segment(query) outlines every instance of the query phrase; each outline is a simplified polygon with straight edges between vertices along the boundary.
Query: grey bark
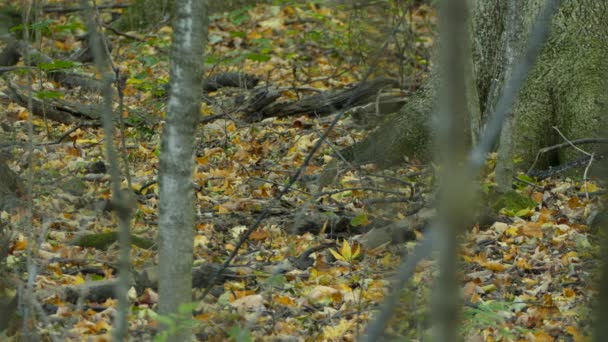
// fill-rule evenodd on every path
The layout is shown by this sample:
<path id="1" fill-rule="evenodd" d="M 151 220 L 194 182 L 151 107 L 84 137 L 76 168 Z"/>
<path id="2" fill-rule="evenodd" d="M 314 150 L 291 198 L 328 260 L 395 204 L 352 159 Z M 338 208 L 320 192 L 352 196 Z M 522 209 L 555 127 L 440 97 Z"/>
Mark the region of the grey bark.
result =
<path id="1" fill-rule="evenodd" d="M 194 153 L 195 131 L 199 117 L 201 100 L 203 48 L 206 37 L 207 18 L 206 6 L 207 2 L 203 0 L 179 0 L 175 2 L 170 73 L 170 92 L 167 109 L 167 122 L 162 135 L 159 177 L 160 195 L 159 242 L 159 310 L 161 315 L 170 315 L 179 319 L 173 326 L 164 326 L 163 328 L 170 341 L 185 341 L 191 338 L 191 332 L 188 328 L 179 329 L 180 320 L 189 318 L 189 314 L 180 313 L 180 307 L 191 302 L 192 290 L 192 274 L 194 228 L 194 207 L 195 201 L 192 177 L 194 166 Z"/>
<path id="2" fill-rule="evenodd" d="M 556 16 L 552 20 L 550 37 L 518 98 L 513 111 L 510 126 L 501 137 L 504 154 L 499 162 L 498 168 L 509 166 L 505 161 L 519 160 L 513 170 L 524 169 L 530 165 L 539 149 L 557 142 L 559 138 L 551 126 L 557 126 L 571 139 L 598 137 L 606 125 L 606 108 L 608 100 L 606 73 L 608 69 L 608 44 L 604 44 L 608 38 L 608 6 L 606 2 L 591 0 L 565 0 Z M 506 79 L 508 62 L 505 50 L 507 39 L 516 40 L 513 55 L 519 55 L 526 44 L 530 26 L 536 17 L 543 2 L 539 0 L 526 0 L 517 3 L 523 16 L 516 22 L 517 30 L 509 33 L 507 29 L 507 2 L 496 0 L 474 0 L 472 4 L 472 63 L 474 67 L 475 83 L 479 99 L 478 109 L 481 114 L 477 124 L 471 117 L 471 133 L 475 136 L 488 120 Z M 422 160 L 431 160 L 429 151 L 434 125 L 431 115 L 437 86 L 436 77 L 432 76 L 420 92 L 414 95 L 398 114 L 386 121 L 366 139 L 343 151 L 344 155 L 351 160 L 361 163 L 374 162 L 387 166 L 402 162 L 406 156 Z M 574 157 L 571 152 L 544 157 L 541 166 L 566 162 Z M 510 180 L 508 170 L 500 178 Z"/>
<path id="3" fill-rule="evenodd" d="M 509 1 L 506 5 L 505 26 L 503 44 L 503 50 L 504 79 L 507 83 L 512 77 L 515 64 L 521 55 L 522 49 L 519 44 L 525 37 L 526 33 L 524 23 L 525 17 L 522 6 L 513 1 Z M 511 178 L 514 173 L 514 164 L 513 160 L 514 152 L 514 146 L 513 141 L 515 117 L 513 110 L 507 114 L 501 132 L 500 144 L 498 148 L 498 160 L 501 166 L 496 171 L 496 178 L 497 182 L 501 187 L 504 192 L 510 188 Z M 495 98 L 498 95 L 495 93 L 491 95 Z"/>

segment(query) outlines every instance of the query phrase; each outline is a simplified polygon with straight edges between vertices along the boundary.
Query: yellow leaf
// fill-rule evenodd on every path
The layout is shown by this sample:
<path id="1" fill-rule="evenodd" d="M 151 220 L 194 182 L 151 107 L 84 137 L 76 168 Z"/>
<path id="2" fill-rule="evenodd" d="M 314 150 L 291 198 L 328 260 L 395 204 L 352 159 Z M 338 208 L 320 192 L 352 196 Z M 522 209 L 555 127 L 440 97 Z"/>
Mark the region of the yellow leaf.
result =
<path id="1" fill-rule="evenodd" d="M 527 209 L 522 209 L 516 212 L 515 213 L 514 215 L 518 217 L 528 217 L 532 215 L 533 211 L 532 209 L 526 208 Z"/>
<path id="2" fill-rule="evenodd" d="M 346 240 L 343 240 L 343 243 L 340 252 L 343 257 L 347 260 L 351 260 L 352 256 L 351 246 L 350 245 Z"/>
<path id="3" fill-rule="evenodd" d="M 85 283 L 85 279 L 79 274 L 73 278 L 73 285 L 80 285 Z"/>
<path id="4" fill-rule="evenodd" d="M 352 321 L 343 319 L 336 325 L 327 325 L 323 330 L 323 335 L 324 339 L 331 340 L 343 340 L 346 334 L 352 325 Z"/>
<path id="5" fill-rule="evenodd" d="M 523 258 L 518 258 L 515 264 L 518 268 L 524 270 L 528 270 L 532 268 L 530 264 Z"/>
<path id="6" fill-rule="evenodd" d="M 157 211 L 155 209 L 150 207 L 146 205 L 144 205 L 140 203 L 138 203 L 138 209 L 143 213 L 148 215 L 153 214 Z"/>
<path id="7" fill-rule="evenodd" d="M 87 139 L 81 138 L 83 139 L 78 139 L 77 138 L 76 143 L 81 144 L 97 144 L 100 142 L 96 139 Z"/>
<path id="8" fill-rule="evenodd" d="M 329 250 L 330 252 L 337 260 L 346 261 L 342 255 L 334 250 L 330 248 Z"/>
<path id="9" fill-rule="evenodd" d="M 520 230 L 516 227 L 512 226 L 511 227 L 506 230 L 505 229 L 505 234 L 511 236 L 518 236 L 518 231 Z"/>
<path id="10" fill-rule="evenodd" d="M 495 284 L 490 284 L 488 285 L 482 286 L 483 291 L 487 293 L 495 291 L 497 288 Z"/>
<path id="11" fill-rule="evenodd" d="M 596 184 L 589 182 L 585 182 L 581 187 L 581 191 L 591 192 L 595 192 L 598 191 L 598 187 Z"/>

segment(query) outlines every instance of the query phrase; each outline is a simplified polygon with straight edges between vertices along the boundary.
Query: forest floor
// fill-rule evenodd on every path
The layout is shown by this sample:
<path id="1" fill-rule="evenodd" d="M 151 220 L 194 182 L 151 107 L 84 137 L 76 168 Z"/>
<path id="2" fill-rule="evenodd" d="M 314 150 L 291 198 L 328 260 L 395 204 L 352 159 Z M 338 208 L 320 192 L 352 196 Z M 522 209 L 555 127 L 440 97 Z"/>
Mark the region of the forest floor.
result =
<path id="1" fill-rule="evenodd" d="M 348 115 L 341 119 L 292 191 L 278 201 L 274 198 L 299 167 L 334 117 L 305 115 L 250 122 L 236 111 L 203 125 L 198 129 L 195 174 L 197 222 L 194 244 L 195 267 L 221 264 L 234 249 L 241 234 L 269 207 L 271 214 L 251 236 L 229 269 L 231 275 L 213 285 L 210 294 L 201 299 L 202 288 L 194 291 L 193 318 L 179 324 L 192 324 L 199 340 L 357 341 L 390 287 L 392 277 L 403 258 L 425 234 L 426 221 L 417 225 L 403 241 L 367 247 L 360 240 L 368 232 L 432 210 L 434 166 L 411 162 L 385 171 L 370 165 L 343 169 L 332 184 L 320 187 L 318 177 L 340 149 L 364 138 L 369 131 Z M 110 297 L 97 301 L 67 298 L 65 288 L 85 289 L 93 283 L 115 279 L 118 248 L 112 237 L 118 226 L 111 205 L 110 178 L 106 171 L 102 128 L 59 123 L 29 114 L 28 110 L 7 99 L 0 111 L 2 147 L 25 182 L 33 171 L 32 221 L 27 211 L 1 212 L 0 222 L 11 229 L 10 251 L 2 266 L 21 287 L 33 287 L 33 319 L 26 324 L 12 321 L 12 327 L 0 334 L 4 339 L 26 326 L 45 340 L 109 340 L 117 301 Z M 497 208 L 496 221 L 472 223 L 461 239 L 461 277 L 464 302 L 461 328 L 466 340 L 582 341 L 589 339 L 599 251 L 598 236 L 587 224 L 600 208 L 599 183 L 557 176 L 544 180 L 518 183 L 517 193 L 527 199 L 528 205 Z M 262 84 L 282 87 L 281 100 L 287 101 L 360 81 L 374 52 L 356 45 L 357 39 L 367 39 L 366 44 L 376 43 L 381 31 L 365 35 L 370 26 L 348 26 L 353 17 L 331 8 L 310 5 L 257 6 L 211 18 L 206 74 L 237 71 L 257 76 Z M 136 39 L 107 32 L 113 46 L 112 62 L 127 77 L 121 114 L 127 126 L 111 138 L 128 163 L 121 165 L 124 189 L 130 185 L 135 194 L 131 233 L 146 242 L 132 246 L 131 259 L 135 271 L 158 264 L 155 246 L 159 200 L 156 179 L 166 98 L 163 86 L 169 79 L 170 26 L 161 26 L 145 34 L 128 33 Z M 424 340 L 432 329 L 429 304 L 437 270 L 433 258 L 419 264 L 385 333 L 388 339 Z M 74 36 L 84 32 L 79 14 L 48 14 L 40 50 L 60 60 L 82 44 Z M 424 56 L 433 44 L 434 11 L 424 6 L 413 8 L 407 19 L 418 41 L 410 54 L 409 84 L 414 88 L 421 83 L 429 69 Z M 133 289 L 128 293 L 132 304 L 128 330 L 134 340 L 151 340 L 164 318 L 155 313 L 158 296 L 154 288 Z M 101 101 L 100 95 L 63 87 L 37 71 L 32 72 L 34 95 L 93 105 Z M 222 89 L 208 92 L 200 113 L 205 118 L 231 109 L 240 90 Z M 493 187 L 493 155 L 478 185 L 485 190 Z M 372 77 L 389 75 L 397 69 L 389 58 L 379 60 L 381 72 L 372 72 Z M 26 88 L 28 77 L 17 71 L 6 78 Z M 27 149 L 29 118 L 33 124 L 34 151 Z M 79 64 L 69 67 L 95 74 L 93 65 Z M 349 54 L 353 49 L 365 56 L 355 63 Z M 86 241 L 81 236 L 98 237 Z"/>

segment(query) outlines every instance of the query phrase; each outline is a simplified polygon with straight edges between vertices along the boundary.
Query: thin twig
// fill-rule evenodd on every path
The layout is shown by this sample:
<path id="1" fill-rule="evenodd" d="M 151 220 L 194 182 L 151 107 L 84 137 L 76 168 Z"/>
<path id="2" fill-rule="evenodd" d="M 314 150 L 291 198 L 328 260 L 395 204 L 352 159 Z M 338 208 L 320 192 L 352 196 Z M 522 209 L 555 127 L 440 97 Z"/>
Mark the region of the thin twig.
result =
<path id="1" fill-rule="evenodd" d="M 586 198 L 589 199 L 589 197 L 587 189 L 587 177 L 588 171 L 594 159 L 594 153 L 590 153 L 580 148 L 575 145 L 561 132 L 557 126 L 553 126 L 553 129 L 557 131 L 560 136 L 571 146 L 578 151 L 584 154 L 589 157 L 589 161 L 586 166 L 583 176 L 584 188 L 584 190 L 586 194 Z"/>
<path id="2" fill-rule="evenodd" d="M 568 144 L 575 149 L 584 154 L 588 156 L 592 156 L 591 155 L 590 153 L 585 151 L 578 147 L 574 144 L 561 132 L 557 126 L 553 126 L 552 128 L 558 132 L 558 133 L 566 142 Z"/>
<path id="3" fill-rule="evenodd" d="M 608 138 L 585 138 L 581 139 L 574 140 L 567 142 L 554 145 L 539 149 L 539 150 L 534 161 L 529 169 L 527 173 L 532 172 L 541 154 L 549 152 L 553 150 L 559 149 L 570 146 L 574 145 L 595 144 L 603 144 L 608 143 Z"/>
<path id="4" fill-rule="evenodd" d="M 589 193 L 587 187 L 587 177 L 588 171 L 594 159 L 594 153 L 591 153 L 589 161 L 586 167 L 583 175 L 584 187 L 585 195 L 586 193 L 586 198 L 589 199 Z"/>

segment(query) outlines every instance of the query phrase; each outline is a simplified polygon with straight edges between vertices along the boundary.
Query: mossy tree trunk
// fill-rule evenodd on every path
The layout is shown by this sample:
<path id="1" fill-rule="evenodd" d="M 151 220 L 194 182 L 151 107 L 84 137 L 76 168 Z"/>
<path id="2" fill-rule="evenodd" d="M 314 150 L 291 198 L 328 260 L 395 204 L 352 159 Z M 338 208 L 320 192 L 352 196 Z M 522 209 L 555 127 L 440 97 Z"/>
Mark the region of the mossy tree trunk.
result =
<path id="1" fill-rule="evenodd" d="M 551 35 L 519 95 L 506 129 L 501 137 L 497 170 L 500 175 L 499 181 L 510 183 L 512 172 L 530 166 L 540 148 L 556 143 L 561 139 L 553 126 L 557 127 L 570 139 L 602 136 L 606 128 L 608 96 L 606 75 L 608 71 L 608 20 L 608 4 L 602 1 L 590 0 L 563 0 L 559 11 L 551 22 Z M 470 49 L 472 58 L 474 81 L 479 99 L 476 110 L 480 115 L 470 114 L 471 131 L 474 141 L 487 120 L 500 94 L 513 62 L 520 56 L 527 43 L 530 28 L 541 8 L 544 0 L 521 0 L 509 18 L 508 2 L 497 0 L 474 0 L 472 4 L 471 43 Z M 430 161 L 433 130 L 433 115 L 437 82 L 437 76 L 431 75 L 430 80 L 397 114 L 386 121 L 366 139 L 343 151 L 346 158 L 361 163 L 374 162 L 387 166 L 401 162 L 406 157 Z M 573 158 L 572 154 L 562 153 L 545 157 L 544 165 L 565 162 Z M 511 168 L 513 160 L 520 161 Z"/>

